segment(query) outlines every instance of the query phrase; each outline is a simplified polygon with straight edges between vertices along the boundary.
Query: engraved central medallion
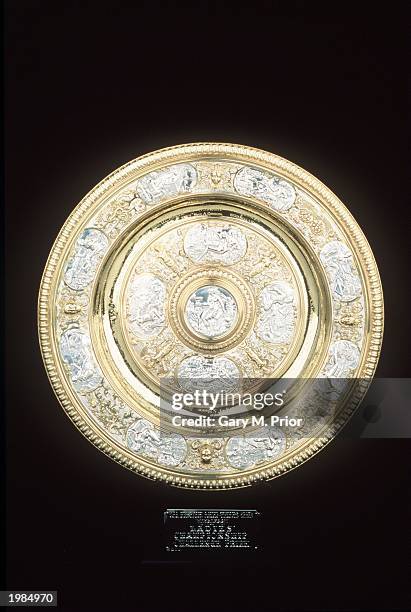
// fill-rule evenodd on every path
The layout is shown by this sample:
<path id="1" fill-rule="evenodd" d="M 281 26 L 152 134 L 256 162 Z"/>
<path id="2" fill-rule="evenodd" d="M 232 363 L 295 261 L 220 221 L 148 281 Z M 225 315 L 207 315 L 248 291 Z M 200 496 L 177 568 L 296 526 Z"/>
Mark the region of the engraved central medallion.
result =
<path id="1" fill-rule="evenodd" d="M 188 325 L 195 333 L 210 339 L 218 338 L 227 333 L 234 327 L 238 314 L 238 309 L 236 301 L 230 292 L 226 289 L 217 285 L 207 285 L 198 289 L 192 293 L 187 302 L 185 310 L 185 317 Z"/>

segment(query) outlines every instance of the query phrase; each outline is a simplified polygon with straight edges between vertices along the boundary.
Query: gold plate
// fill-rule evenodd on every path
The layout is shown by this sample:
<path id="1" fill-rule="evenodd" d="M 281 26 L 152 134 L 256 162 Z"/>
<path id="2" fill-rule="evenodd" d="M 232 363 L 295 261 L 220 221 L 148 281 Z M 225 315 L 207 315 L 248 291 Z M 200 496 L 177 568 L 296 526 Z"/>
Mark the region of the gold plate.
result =
<path id="1" fill-rule="evenodd" d="M 39 302 L 39 333 L 44 362 L 55 393 L 70 419 L 93 444 L 120 464 L 140 474 L 179 486 L 214 489 L 242 486 L 283 474 L 311 457 L 336 435 L 361 401 L 377 365 L 383 334 L 383 299 L 379 275 L 370 247 L 351 214 L 332 192 L 310 174 L 279 156 L 248 147 L 230 144 L 200 143 L 172 147 L 145 155 L 119 168 L 93 189 L 67 219 L 51 251 L 41 283 Z M 260 381 L 270 380 L 293 381 L 293 392 L 278 413 L 301 417 L 302 428 L 262 431 L 257 445 L 235 426 L 223 431 L 177 428 L 161 412 L 160 397 L 201 376 L 215 380 Z M 318 400 L 300 405 L 298 387 L 308 379 L 321 380 L 350 379 L 358 383 L 337 397 L 331 414 L 318 414 Z"/>

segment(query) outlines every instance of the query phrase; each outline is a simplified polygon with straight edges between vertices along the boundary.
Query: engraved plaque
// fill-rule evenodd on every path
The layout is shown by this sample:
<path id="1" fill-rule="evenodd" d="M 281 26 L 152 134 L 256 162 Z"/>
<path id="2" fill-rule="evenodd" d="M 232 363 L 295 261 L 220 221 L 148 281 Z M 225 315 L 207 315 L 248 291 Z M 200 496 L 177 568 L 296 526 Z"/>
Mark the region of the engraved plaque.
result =
<path id="1" fill-rule="evenodd" d="M 260 549 L 259 532 L 261 515 L 257 510 L 243 509 L 167 509 L 164 513 L 166 540 L 165 550 L 170 553 L 190 553 L 191 555 L 209 553 L 226 553 L 235 554 L 255 552 Z"/>

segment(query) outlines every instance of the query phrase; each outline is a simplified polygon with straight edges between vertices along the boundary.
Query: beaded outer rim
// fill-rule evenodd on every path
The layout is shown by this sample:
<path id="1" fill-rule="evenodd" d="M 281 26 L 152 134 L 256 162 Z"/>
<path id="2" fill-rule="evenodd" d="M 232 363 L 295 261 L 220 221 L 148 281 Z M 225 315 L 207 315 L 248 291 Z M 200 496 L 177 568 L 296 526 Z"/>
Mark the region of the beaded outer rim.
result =
<path id="1" fill-rule="evenodd" d="M 384 315 L 383 293 L 380 278 L 375 260 L 367 240 L 352 215 L 336 195 L 319 180 L 295 164 L 276 155 L 251 147 L 225 143 L 192 143 L 165 148 L 142 156 L 125 164 L 104 179 L 83 198 L 66 220 L 53 245 L 41 280 L 38 304 L 38 330 L 42 356 L 49 379 L 57 398 L 68 416 L 84 436 L 103 453 L 130 470 L 150 479 L 162 481 L 179 487 L 201 489 L 227 489 L 247 486 L 259 481 L 275 478 L 295 468 L 309 459 L 331 441 L 347 422 L 361 401 L 370 383 L 376 369 L 382 344 Z M 288 460 L 260 470 L 254 474 L 223 479 L 198 479 L 193 477 L 173 475 L 147 465 L 143 461 L 126 457 L 103 438 L 78 411 L 64 387 L 52 349 L 52 334 L 49 315 L 53 281 L 58 262 L 72 234 L 93 205 L 112 188 L 133 179 L 137 173 L 156 165 L 182 161 L 195 156 L 225 157 L 244 162 L 255 162 L 297 182 L 299 186 L 310 192 L 329 208 L 351 241 L 360 262 L 366 285 L 369 303 L 369 320 L 365 346 L 365 358 L 358 373 L 359 382 L 355 392 L 336 421 L 330 426 L 323 436 L 312 442 Z"/>

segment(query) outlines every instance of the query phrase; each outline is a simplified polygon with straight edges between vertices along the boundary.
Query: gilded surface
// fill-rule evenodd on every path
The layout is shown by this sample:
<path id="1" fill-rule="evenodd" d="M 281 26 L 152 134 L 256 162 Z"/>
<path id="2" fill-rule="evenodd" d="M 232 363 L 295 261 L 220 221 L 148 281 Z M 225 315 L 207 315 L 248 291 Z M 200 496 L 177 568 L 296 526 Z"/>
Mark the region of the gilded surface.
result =
<path id="1" fill-rule="evenodd" d="M 278 476 L 312 455 L 337 433 L 339 427 L 329 421 L 329 405 L 314 393 L 303 405 L 297 401 L 287 409 L 290 415 L 301 416 L 303 424 L 298 432 L 268 431 L 250 440 L 234 431 L 224 437 L 197 438 L 158 430 L 158 399 L 160 378 L 195 379 L 195 372 L 214 378 L 293 377 L 370 378 L 376 366 L 382 337 L 383 309 L 381 288 L 375 262 L 359 228 L 339 200 L 318 181 L 289 162 L 274 155 L 235 145 L 194 144 L 168 149 L 140 158 L 114 173 L 78 206 L 53 249 L 43 277 L 39 305 L 39 329 L 44 360 L 53 386 L 65 410 L 84 434 L 98 447 L 131 470 L 181 486 L 216 487 L 244 486 L 262 478 Z M 359 402 L 348 398 L 339 422 L 343 424 Z M 147 230 L 138 235 L 139 219 L 151 219 Z M 341 398 L 334 389 L 336 407 Z"/>

